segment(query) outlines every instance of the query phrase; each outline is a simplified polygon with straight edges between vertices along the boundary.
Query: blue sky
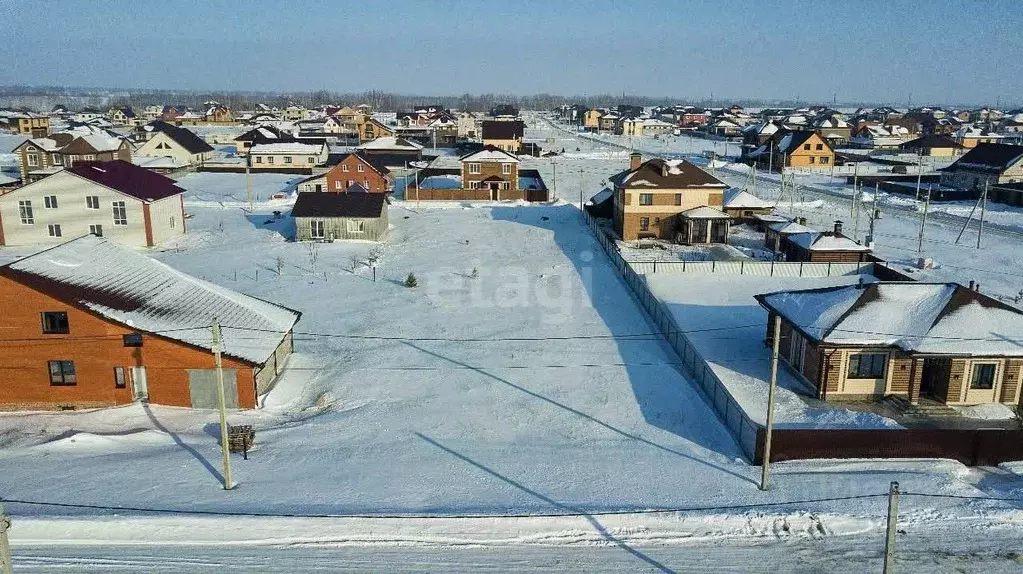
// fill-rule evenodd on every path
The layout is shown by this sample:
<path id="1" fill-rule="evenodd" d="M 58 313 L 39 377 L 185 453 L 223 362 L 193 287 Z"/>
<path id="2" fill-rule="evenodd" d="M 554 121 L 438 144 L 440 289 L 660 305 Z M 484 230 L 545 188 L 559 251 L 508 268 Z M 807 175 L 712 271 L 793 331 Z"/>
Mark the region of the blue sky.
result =
<path id="1" fill-rule="evenodd" d="M 1021 103 L 1023 96 L 1023 14 L 1018 0 L 777 2 L 599 0 L 575 3 L 525 0 L 362 2 L 169 0 L 28 2 L 0 0 L 0 85 L 19 84 L 215 90 L 334 91 L 380 90 L 411 94 L 446 95 L 466 92 L 591 94 L 616 93 L 687 98 L 799 98 L 804 101 L 865 100 L 905 104 L 911 93 L 913 103 Z"/>

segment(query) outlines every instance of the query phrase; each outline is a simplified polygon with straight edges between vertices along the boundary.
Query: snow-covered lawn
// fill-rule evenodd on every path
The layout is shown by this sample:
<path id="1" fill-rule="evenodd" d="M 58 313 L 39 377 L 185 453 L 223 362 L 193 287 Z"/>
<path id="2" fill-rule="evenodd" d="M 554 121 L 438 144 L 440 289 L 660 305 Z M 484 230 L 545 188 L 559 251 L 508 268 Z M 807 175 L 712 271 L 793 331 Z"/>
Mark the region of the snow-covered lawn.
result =
<path id="1" fill-rule="evenodd" d="M 177 177 L 177 185 L 186 190 L 184 199 L 187 207 L 198 205 L 221 205 L 242 206 L 248 203 L 248 185 L 251 189 L 252 202 L 259 204 L 272 200 L 273 194 L 284 193 L 294 193 L 295 183 L 306 177 L 286 174 L 250 174 L 247 186 L 246 175 L 235 173 L 196 172 Z"/>

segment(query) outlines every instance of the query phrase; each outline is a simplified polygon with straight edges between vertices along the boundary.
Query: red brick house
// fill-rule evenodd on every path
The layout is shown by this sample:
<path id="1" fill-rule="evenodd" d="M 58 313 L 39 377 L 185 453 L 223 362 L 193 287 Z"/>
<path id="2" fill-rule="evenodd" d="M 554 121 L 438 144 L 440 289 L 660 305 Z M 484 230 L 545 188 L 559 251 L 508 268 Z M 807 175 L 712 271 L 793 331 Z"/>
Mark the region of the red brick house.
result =
<path id="1" fill-rule="evenodd" d="M 333 192 L 344 192 L 357 183 L 367 191 L 373 193 L 385 193 L 391 190 L 391 182 L 388 169 L 380 163 L 371 161 L 370 157 L 352 153 L 344 156 L 339 163 L 326 172 L 326 191 Z"/>
<path id="2" fill-rule="evenodd" d="M 156 404 L 215 409 L 217 400 L 211 326 L 215 317 L 223 324 L 223 366 L 227 405 L 233 408 L 255 408 L 258 395 L 270 389 L 292 349 L 291 332 L 301 313 L 190 277 L 142 254 L 101 237 L 85 236 L 0 267 L 0 304 L 4 309 L 4 329 L 0 329 L 0 410 L 24 410 L 95 408 L 145 401 Z"/>

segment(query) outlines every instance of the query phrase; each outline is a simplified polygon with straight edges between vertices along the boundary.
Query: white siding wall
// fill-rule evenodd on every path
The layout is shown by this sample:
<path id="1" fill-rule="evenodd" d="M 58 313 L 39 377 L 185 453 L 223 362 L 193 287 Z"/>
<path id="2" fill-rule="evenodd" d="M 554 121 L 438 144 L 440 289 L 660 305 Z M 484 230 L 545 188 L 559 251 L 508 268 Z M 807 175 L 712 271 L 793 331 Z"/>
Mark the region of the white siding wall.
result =
<path id="1" fill-rule="evenodd" d="M 146 240 L 142 202 L 66 172 L 60 172 L 0 197 L 0 218 L 3 222 L 5 245 L 34 245 L 57 244 L 88 234 L 90 224 L 100 224 L 104 235 L 127 245 L 146 246 Z M 112 201 L 125 201 L 128 225 L 115 227 L 113 220 Z M 21 223 L 18 203 L 22 200 L 31 200 L 35 223 L 27 226 Z M 58 200 L 58 209 L 45 209 L 44 196 L 55 195 Z M 61 224 L 62 237 L 48 237 L 48 224 Z M 100 209 L 88 209 L 86 202 L 86 196 L 98 196 Z"/>
<path id="2" fill-rule="evenodd" d="M 183 217 L 181 203 L 181 196 L 174 196 L 152 203 L 150 207 L 151 224 L 154 244 L 158 245 L 168 240 L 184 234 Z M 173 225 L 171 220 L 173 217 Z"/>
<path id="3" fill-rule="evenodd" d="M 186 164 L 196 164 L 208 158 L 209 153 L 205 154 L 193 154 L 162 132 L 158 132 L 135 152 L 138 156 L 161 157 L 172 157 Z M 156 149 L 159 144 L 167 144 L 171 149 Z"/>

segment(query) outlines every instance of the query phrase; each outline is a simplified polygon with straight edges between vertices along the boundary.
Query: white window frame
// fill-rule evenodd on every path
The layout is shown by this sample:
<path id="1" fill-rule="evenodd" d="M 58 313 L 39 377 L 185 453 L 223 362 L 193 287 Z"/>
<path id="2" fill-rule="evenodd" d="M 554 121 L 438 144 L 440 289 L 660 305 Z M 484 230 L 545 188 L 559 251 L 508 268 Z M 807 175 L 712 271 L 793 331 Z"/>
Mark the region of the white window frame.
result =
<path id="1" fill-rule="evenodd" d="M 511 173 L 511 164 L 509 163 L 503 163 L 502 166 L 502 174 L 506 175 Z"/>
<path id="2" fill-rule="evenodd" d="M 126 205 L 126 201 L 112 201 L 112 208 L 113 226 L 128 226 Z M 119 215 L 118 210 L 120 210 L 120 218 L 117 216 Z"/>
<path id="3" fill-rule="evenodd" d="M 89 233 L 98 237 L 102 237 L 103 235 L 102 224 L 89 224 Z"/>
<path id="4" fill-rule="evenodd" d="M 360 163 L 360 164 L 357 165 L 357 172 L 361 173 L 365 171 L 364 166 L 364 165 Z"/>
<path id="5" fill-rule="evenodd" d="M 58 209 L 58 201 L 56 195 L 49 195 L 44 197 L 44 209 Z"/>
<path id="6" fill-rule="evenodd" d="M 319 219 L 314 219 L 310 221 L 310 237 L 314 239 L 325 239 L 325 228 L 324 221 Z"/>
<path id="7" fill-rule="evenodd" d="M 267 163 L 270 164 L 274 164 L 274 156 L 267 156 Z"/>
<path id="8" fill-rule="evenodd" d="M 468 168 L 468 172 L 471 174 L 481 174 L 481 164 L 473 162 L 474 163 L 469 163 Z"/>
<path id="9" fill-rule="evenodd" d="M 284 163 L 287 164 L 291 164 L 292 162 L 292 156 L 284 156 Z"/>
<path id="10" fill-rule="evenodd" d="M 26 157 L 27 157 L 27 165 L 30 167 L 37 167 L 39 164 L 39 158 L 38 154 L 33 153 L 29 153 Z"/>
<path id="11" fill-rule="evenodd" d="M 48 224 L 48 236 L 56 238 L 62 237 L 62 230 L 60 224 Z"/>
<path id="12" fill-rule="evenodd" d="M 57 153 L 53 153 L 52 155 L 51 153 L 52 159 L 52 163 L 55 165 L 63 165 L 63 158 L 61 155 Z"/>
<path id="13" fill-rule="evenodd" d="M 86 196 L 86 205 L 87 209 L 91 209 L 96 210 L 100 209 L 100 204 L 98 196 Z"/>
<path id="14" fill-rule="evenodd" d="M 341 171 L 346 173 L 349 172 L 349 166 L 345 164 L 342 164 L 341 166 L 342 170 Z"/>
<path id="15" fill-rule="evenodd" d="M 19 213 L 22 225 L 34 225 L 34 214 L 32 205 L 30 200 L 21 200 L 19 203 Z"/>
<path id="16" fill-rule="evenodd" d="M 349 233 L 365 233 L 365 221 L 361 219 L 345 219 L 346 231 Z"/>

